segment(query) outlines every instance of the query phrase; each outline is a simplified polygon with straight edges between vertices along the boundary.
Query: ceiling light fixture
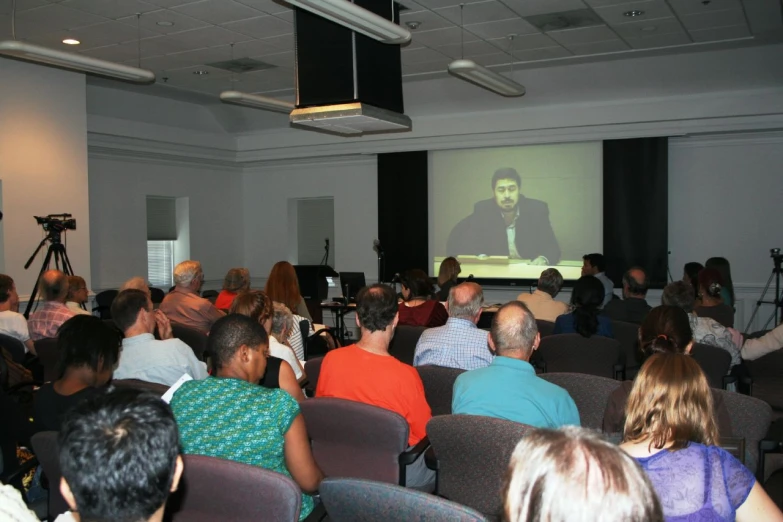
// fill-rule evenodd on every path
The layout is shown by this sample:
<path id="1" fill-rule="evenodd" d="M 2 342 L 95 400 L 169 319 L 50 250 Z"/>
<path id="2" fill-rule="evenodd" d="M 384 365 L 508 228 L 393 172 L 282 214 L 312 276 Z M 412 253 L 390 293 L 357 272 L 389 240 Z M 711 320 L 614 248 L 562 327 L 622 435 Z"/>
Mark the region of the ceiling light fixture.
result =
<path id="1" fill-rule="evenodd" d="M 63 44 L 72 45 L 79 45 L 81 42 L 79 40 L 70 38 L 67 38 L 62 41 Z"/>
<path id="2" fill-rule="evenodd" d="M 624 17 L 636 17 L 641 16 L 645 14 L 645 11 L 641 10 L 631 10 L 623 13 Z"/>
<path id="3" fill-rule="evenodd" d="M 448 72 L 451 74 L 476 85 L 506 97 L 514 97 L 524 95 L 526 91 L 524 86 L 514 81 L 507 77 L 486 68 L 470 60 L 462 59 L 451 62 L 448 66 Z"/>
<path id="4" fill-rule="evenodd" d="M 192 74 L 200 76 L 207 75 L 209 74 L 209 71 L 205 70 L 197 70 L 192 72 L 194 73 Z"/>
<path id="5" fill-rule="evenodd" d="M 139 83 L 154 83 L 155 75 L 152 71 L 128 66 L 73 53 L 53 49 L 18 41 L 0 41 L 0 54 L 21 60 L 55 66 L 86 73 L 109 77 Z"/>
<path id="6" fill-rule="evenodd" d="M 246 93 L 232 90 L 233 91 L 224 91 L 220 93 L 220 97 L 221 101 L 238 105 L 259 109 L 288 114 L 296 108 L 293 103 L 270 97 L 259 95 Z"/>
<path id="7" fill-rule="evenodd" d="M 175 23 L 171 21 L 160 21 L 156 22 L 156 25 L 163 27 L 171 27 L 175 25 Z"/>
<path id="8" fill-rule="evenodd" d="M 421 24 L 421 22 L 419 21 L 406 21 L 405 24 L 409 29 L 414 30 L 418 29 L 418 28 Z"/>
<path id="9" fill-rule="evenodd" d="M 289 3 L 357 32 L 384 43 L 393 44 L 404 44 L 411 40 L 410 31 L 389 20 L 346 0 L 289 0 Z"/>

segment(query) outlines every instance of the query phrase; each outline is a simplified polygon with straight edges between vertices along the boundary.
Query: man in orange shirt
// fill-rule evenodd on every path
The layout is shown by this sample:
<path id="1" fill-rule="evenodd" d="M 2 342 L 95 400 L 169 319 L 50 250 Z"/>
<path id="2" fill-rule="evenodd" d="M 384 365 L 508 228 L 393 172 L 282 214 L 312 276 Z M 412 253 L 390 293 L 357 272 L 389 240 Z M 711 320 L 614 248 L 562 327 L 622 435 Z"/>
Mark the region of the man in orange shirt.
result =
<path id="1" fill-rule="evenodd" d="M 397 311 L 398 307 L 396 295 L 389 286 L 377 284 L 360 290 L 356 297 L 357 306 L 356 324 L 361 328 L 361 338 L 356 344 L 331 351 L 325 357 L 322 364 L 316 391 L 317 397 L 335 397 L 364 403 L 394 411 L 406 419 L 410 427 L 408 445 L 413 446 L 426 436 L 426 425 L 431 417 L 431 410 L 426 400 L 422 382 L 417 371 L 412 367 L 399 361 L 387 352 L 398 321 Z M 413 487 L 427 486 L 435 481 L 435 472 L 426 467 L 423 456 L 406 468 L 406 485 Z"/>

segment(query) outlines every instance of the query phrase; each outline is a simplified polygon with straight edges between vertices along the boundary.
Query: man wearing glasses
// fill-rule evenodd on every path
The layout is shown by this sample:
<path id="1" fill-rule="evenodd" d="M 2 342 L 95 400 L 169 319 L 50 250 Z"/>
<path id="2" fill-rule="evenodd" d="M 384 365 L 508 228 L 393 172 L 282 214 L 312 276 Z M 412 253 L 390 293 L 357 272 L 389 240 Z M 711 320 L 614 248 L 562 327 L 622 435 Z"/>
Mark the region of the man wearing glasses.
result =
<path id="1" fill-rule="evenodd" d="M 173 276 L 175 287 L 164 299 L 159 308 L 168 318 L 171 322 L 200 331 L 207 335 L 214 321 L 226 315 L 213 305 L 210 301 L 199 296 L 199 292 L 204 280 L 202 268 L 198 261 L 187 260 L 180 263 L 175 267 Z"/>

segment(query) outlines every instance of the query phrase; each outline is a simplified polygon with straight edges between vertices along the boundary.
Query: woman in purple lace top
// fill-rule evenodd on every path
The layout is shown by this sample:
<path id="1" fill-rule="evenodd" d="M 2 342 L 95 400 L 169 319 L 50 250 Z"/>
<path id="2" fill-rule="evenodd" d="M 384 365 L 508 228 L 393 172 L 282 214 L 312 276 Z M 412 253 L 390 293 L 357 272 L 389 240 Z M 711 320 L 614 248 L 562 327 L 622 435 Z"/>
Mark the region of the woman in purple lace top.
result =
<path id="1" fill-rule="evenodd" d="M 783 521 L 783 515 L 745 466 L 718 445 L 718 433 L 713 414 L 713 401 L 708 384 L 698 364 L 686 354 L 660 353 L 652 356 L 642 367 L 634 383 L 627 405 L 623 449 L 638 461 L 649 476 L 659 496 L 667 522 L 686 521 Z"/>

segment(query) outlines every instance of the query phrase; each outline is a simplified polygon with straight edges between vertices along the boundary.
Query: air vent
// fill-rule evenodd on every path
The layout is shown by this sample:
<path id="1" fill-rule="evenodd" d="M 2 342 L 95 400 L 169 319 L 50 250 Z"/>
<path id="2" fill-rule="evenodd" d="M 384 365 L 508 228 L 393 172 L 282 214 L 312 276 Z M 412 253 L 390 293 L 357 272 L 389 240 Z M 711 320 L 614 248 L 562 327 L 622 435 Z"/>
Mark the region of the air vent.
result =
<path id="1" fill-rule="evenodd" d="M 240 58 L 238 59 L 209 63 L 205 65 L 235 73 L 246 73 L 274 68 L 277 66 L 264 62 L 249 58 Z"/>
<path id="2" fill-rule="evenodd" d="M 523 17 L 525 20 L 543 32 L 577 28 L 601 25 L 605 22 L 591 9 L 579 9 L 575 10 Z"/>

